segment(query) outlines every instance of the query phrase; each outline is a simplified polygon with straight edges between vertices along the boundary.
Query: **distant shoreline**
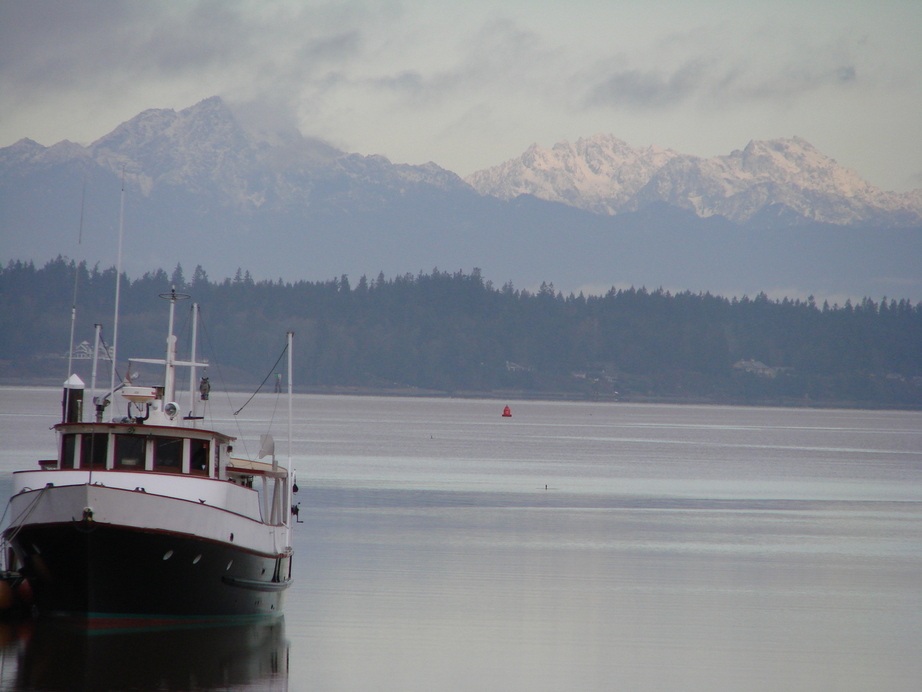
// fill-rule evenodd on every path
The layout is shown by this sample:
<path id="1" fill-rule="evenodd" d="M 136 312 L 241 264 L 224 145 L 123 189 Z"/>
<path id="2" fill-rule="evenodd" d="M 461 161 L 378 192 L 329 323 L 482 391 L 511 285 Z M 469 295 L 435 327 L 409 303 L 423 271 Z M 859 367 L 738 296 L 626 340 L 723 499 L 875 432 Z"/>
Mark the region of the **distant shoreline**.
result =
<path id="1" fill-rule="evenodd" d="M 292 388 L 296 394 L 307 394 L 337 396 L 374 396 L 379 397 L 480 399 L 500 401 L 534 401 L 592 403 L 658 404 L 669 405 L 763 407 L 770 408 L 787 408 L 898 411 L 922 411 L 922 406 L 885 404 L 839 400 L 768 399 L 762 400 L 725 400 L 696 396 L 681 397 L 677 396 L 607 395 L 589 396 L 579 392 L 533 392 L 522 390 L 465 391 L 441 391 L 410 387 L 384 387 L 335 385 L 315 386 L 296 386 Z M 63 381 L 46 377 L 38 378 L 20 378 L 0 377 L 0 387 L 14 387 L 33 388 L 38 387 L 59 388 Z M 231 392 L 251 394 L 257 385 L 231 383 Z M 270 393 L 270 389 L 264 388 L 263 393 Z"/>

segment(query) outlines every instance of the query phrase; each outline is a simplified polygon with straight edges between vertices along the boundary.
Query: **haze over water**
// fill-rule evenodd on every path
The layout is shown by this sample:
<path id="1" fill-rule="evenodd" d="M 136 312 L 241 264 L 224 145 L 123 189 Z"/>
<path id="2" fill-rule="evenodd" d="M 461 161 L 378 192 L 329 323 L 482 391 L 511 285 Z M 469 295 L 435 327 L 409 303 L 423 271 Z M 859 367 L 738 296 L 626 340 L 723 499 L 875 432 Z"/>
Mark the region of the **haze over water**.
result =
<path id="1" fill-rule="evenodd" d="M 249 647 L 202 647 L 202 661 L 161 662 L 162 680 L 148 689 L 357 690 L 913 690 L 922 674 L 917 644 L 922 640 L 922 413 L 581 403 L 511 402 L 513 418 L 501 419 L 502 401 L 297 395 L 295 403 L 294 446 L 301 519 L 295 530 L 295 584 L 288 592 L 284 628 L 241 635 Z M 59 390 L 0 388 L 0 434 L 8 447 L 0 466 L 5 493 L 12 471 L 53 455 L 54 436 L 46 429 L 59 419 Z M 236 449 L 254 454 L 270 416 L 281 460 L 285 458 L 286 403 L 261 394 L 237 418 L 231 415 L 247 397 L 212 394 L 217 429 L 241 436 Z M 30 673 L 34 689 L 116 689 L 111 681 L 80 687 L 35 686 L 36 638 L 15 637 L 3 648 L 2 688 L 25 689 L 23 673 Z M 125 656 L 125 675 L 137 663 Z"/>

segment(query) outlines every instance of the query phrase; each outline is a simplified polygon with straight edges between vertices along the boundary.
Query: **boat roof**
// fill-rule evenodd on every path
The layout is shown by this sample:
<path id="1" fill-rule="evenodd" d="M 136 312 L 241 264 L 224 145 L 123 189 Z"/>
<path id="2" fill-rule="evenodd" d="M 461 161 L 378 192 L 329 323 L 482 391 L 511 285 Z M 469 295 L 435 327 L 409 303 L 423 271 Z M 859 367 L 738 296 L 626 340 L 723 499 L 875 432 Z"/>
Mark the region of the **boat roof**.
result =
<path id="1" fill-rule="evenodd" d="M 235 441 L 237 438 L 218 431 L 206 429 L 155 425 L 149 425 L 133 421 L 124 423 L 118 422 L 81 422 L 59 423 L 53 426 L 54 430 L 62 432 L 111 432 L 114 428 L 117 433 L 123 428 L 123 434 L 152 435 L 165 435 L 173 437 L 208 438 L 217 438 L 229 442 Z"/>
<path id="2" fill-rule="evenodd" d="M 287 469 L 279 464 L 274 472 L 271 463 L 254 460 L 238 458 L 231 458 L 227 467 L 227 473 L 235 473 L 256 474 L 283 478 L 287 476 Z"/>

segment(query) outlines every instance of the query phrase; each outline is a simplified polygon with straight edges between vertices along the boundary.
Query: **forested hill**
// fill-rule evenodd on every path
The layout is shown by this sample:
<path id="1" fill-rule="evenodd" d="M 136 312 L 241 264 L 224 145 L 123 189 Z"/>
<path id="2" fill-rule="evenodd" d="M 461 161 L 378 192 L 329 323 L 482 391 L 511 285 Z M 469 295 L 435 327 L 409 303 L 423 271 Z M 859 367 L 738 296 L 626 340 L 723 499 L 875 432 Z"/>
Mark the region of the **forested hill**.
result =
<path id="1" fill-rule="evenodd" d="M 201 307 L 200 354 L 214 364 L 208 375 L 236 387 L 253 387 L 272 371 L 288 330 L 295 331 L 295 382 L 316 391 L 342 391 L 751 403 L 922 407 L 922 304 L 882 299 L 839 306 L 794 300 L 773 301 L 763 295 L 733 300 L 711 295 L 634 289 L 609 291 L 605 296 L 561 295 L 549 284 L 534 293 L 485 281 L 478 271 L 351 279 L 345 277 L 319 282 L 255 282 L 243 271 L 234 278 L 213 283 L 199 266 L 188 279 L 179 266 L 169 275 L 163 269 L 134 280 L 123 276 L 118 351 L 122 374 L 127 357 L 162 357 L 167 316 L 166 303 L 157 297 L 171 288 L 190 294 Z M 60 258 L 40 268 L 15 260 L 0 268 L 0 375 L 5 383 L 57 383 L 64 379 L 75 285 L 78 305 L 75 344 L 93 341 L 93 323 L 104 324 L 103 339 L 111 340 L 116 270 L 100 271 Z M 176 326 L 182 342 L 189 339 L 188 303 L 181 303 Z M 86 360 L 76 360 L 82 375 L 90 371 Z"/>

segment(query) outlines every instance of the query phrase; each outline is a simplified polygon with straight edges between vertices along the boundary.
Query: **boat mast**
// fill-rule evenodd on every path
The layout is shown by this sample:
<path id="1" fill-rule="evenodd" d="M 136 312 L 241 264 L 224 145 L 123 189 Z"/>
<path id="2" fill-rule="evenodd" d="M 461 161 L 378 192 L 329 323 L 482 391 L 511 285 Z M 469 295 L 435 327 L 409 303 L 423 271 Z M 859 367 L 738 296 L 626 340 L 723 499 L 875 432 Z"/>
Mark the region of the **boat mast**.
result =
<path id="1" fill-rule="evenodd" d="M 199 309 L 198 303 L 193 302 L 192 307 L 191 355 L 190 361 L 192 364 L 190 368 L 189 390 L 190 404 L 190 411 L 189 415 L 191 419 L 196 419 L 196 368 L 197 334 L 198 311 Z"/>
<path id="2" fill-rule="evenodd" d="M 76 318 L 78 286 L 80 270 L 80 265 L 75 262 L 75 275 L 71 316 L 70 335 L 67 373 L 68 379 L 73 373 L 72 366 Z M 84 174 L 78 237 L 78 246 L 82 245 L 82 234 L 84 214 L 86 183 L 86 168 Z M 67 408 L 70 403 L 65 403 L 64 419 L 68 421 L 68 413 Z"/>
<path id="3" fill-rule="evenodd" d="M 101 324 L 95 322 L 94 327 L 94 332 L 95 332 L 91 382 L 91 401 L 95 403 L 96 397 L 97 370 L 98 364 L 98 354 L 101 336 Z M 101 420 L 96 421 L 101 423 Z"/>
<path id="4" fill-rule="evenodd" d="M 161 295 L 169 300 L 169 319 L 167 343 L 165 362 L 164 397 L 164 402 L 172 402 L 175 398 L 175 372 L 174 365 L 176 354 L 176 338 L 174 334 L 174 325 L 175 303 L 178 298 L 174 287 L 171 287 L 171 293 Z"/>
<path id="5" fill-rule="evenodd" d="M 170 301 L 169 320 L 167 340 L 166 357 L 162 359 L 133 358 L 131 362 L 161 365 L 165 366 L 163 400 L 165 406 L 176 405 L 174 400 L 175 394 L 175 370 L 176 366 L 193 367 L 207 367 L 207 363 L 199 362 L 192 360 L 187 361 L 177 360 L 176 355 L 176 348 L 177 338 L 173 332 L 174 327 L 175 305 L 177 301 L 191 298 L 190 295 L 176 292 L 173 286 L 170 293 L 159 294 L 159 297 Z M 176 412 L 168 413 L 171 419 Z"/>
<path id="6" fill-rule="evenodd" d="M 124 182 L 124 169 L 123 167 L 122 174 L 119 227 L 116 274 L 116 284 L 112 352 L 111 364 L 110 387 L 110 394 L 115 391 L 115 375 L 117 359 L 117 348 L 119 317 L 120 285 L 122 266 L 124 217 L 124 199 L 125 195 Z"/>
<path id="7" fill-rule="evenodd" d="M 176 292 L 175 286 L 171 286 L 171 292 L 167 294 L 160 294 L 160 297 L 169 300 L 169 317 L 166 358 L 162 362 L 165 366 L 164 391 L 164 402 L 175 402 L 175 365 L 190 365 L 194 370 L 195 362 L 194 357 L 188 362 L 176 361 L 176 348 L 177 338 L 174 333 L 175 303 L 179 300 L 190 299 L 190 295 Z M 195 348 L 193 344 L 193 357 Z"/>
<path id="8" fill-rule="evenodd" d="M 292 500 L 293 469 L 292 450 L 292 443 L 293 437 L 292 433 L 293 419 L 293 378 L 292 374 L 293 350 L 293 331 L 287 332 L 287 374 L 288 396 L 288 463 L 286 483 L 286 505 L 290 505 Z M 287 510 L 282 513 L 284 517 L 283 522 L 286 526 L 290 526 L 291 520 L 291 512 Z"/>
<path id="9" fill-rule="evenodd" d="M 292 469 L 292 421 L 293 401 L 292 356 L 293 332 L 289 331 L 287 335 L 287 374 L 288 402 L 288 471 L 290 476 Z"/>

